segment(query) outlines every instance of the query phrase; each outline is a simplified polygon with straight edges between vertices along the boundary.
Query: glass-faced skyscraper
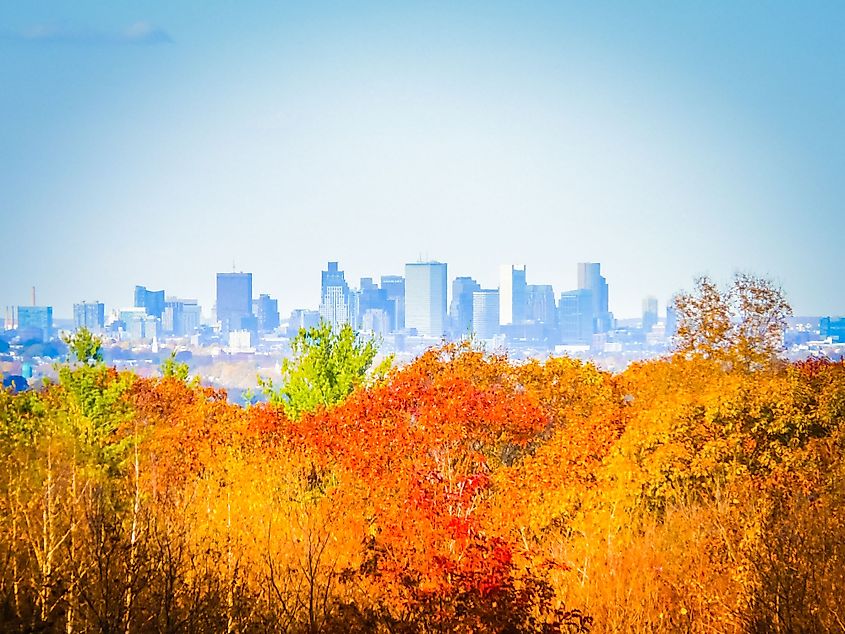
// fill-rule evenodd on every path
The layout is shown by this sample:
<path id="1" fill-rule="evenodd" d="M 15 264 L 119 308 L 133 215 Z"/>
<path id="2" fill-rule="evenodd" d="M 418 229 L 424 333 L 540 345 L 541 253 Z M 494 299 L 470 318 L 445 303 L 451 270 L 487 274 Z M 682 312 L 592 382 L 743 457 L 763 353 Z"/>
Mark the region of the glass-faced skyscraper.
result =
<path id="1" fill-rule="evenodd" d="M 216 306 L 217 318 L 224 332 L 242 329 L 245 324 L 249 325 L 253 316 L 252 307 L 252 273 L 217 273 L 217 287 Z"/>
<path id="2" fill-rule="evenodd" d="M 494 337 L 499 334 L 500 326 L 499 320 L 500 316 L 500 291 L 496 289 L 481 289 L 472 292 L 473 326 L 473 330 L 478 338 L 483 339 L 489 339 Z"/>
<path id="3" fill-rule="evenodd" d="M 160 319 L 164 310 L 165 298 L 164 290 L 154 291 L 149 290 L 145 287 L 140 285 L 136 285 L 134 293 L 134 306 L 138 308 L 145 308 L 146 314 Z"/>
<path id="4" fill-rule="evenodd" d="M 433 337 L 443 337 L 446 333 L 447 322 L 446 318 L 447 300 L 447 264 L 433 261 L 429 262 L 408 263 L 405 267 L 405 324 L 407 329 L 415 329 L 419 335 Z"/>
<path id="5" fill-rule="evenodd" d="M 601 274 L 599 263 L 585 262 L 587 263 L 578 263 L 578 290 L 589 290 L 592 294 L 593 330 L 597 333 L 603 333 L 611 329 L 612 317 L 609 312 L 608 287 L 606 280 Z"/>
<path id="6" fill-rule="evenodd" d="M 472 277 L 458 277 L 453 280 L 452 287 L 452 297 L 450 305 L 450 320 L 452 336 L 459 338 L 470 334 L 473 330 L 473 292 L 481 290 L 480 286 Z M 498 325 L 498 313 L 496 321 Z"/>
<path id="7" fill-rule="evenodd" d="M 104 304 L 101 302 L 81 302 L 74 305 L 74 325 L 76 329 L 85 328 L 95 332 L 103 329 L 105 322 L 105 315 Z"/>

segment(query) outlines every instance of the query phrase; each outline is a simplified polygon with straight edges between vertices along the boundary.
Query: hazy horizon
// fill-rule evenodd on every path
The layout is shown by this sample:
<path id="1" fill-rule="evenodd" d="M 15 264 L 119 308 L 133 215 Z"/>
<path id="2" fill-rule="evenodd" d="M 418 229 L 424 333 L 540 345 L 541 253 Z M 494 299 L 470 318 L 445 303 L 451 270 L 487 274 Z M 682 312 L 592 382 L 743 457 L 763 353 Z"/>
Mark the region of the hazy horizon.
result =
<path id="1" fill-rule="evenodd" d="M 113 308 L 130 305 L 135 284 L 199 300 L 206 315 L 213 305 L 216 273 L 237 269 L 254 273 L 254 292 L 277 296 L 281 313 L 319 304 L 320 273 L 328 260 L 338 261 L 352 286 L 361 278 L 400 273 L 421 255 L 449 263 L 449 278 L 471 275 L 484 287 L 496 287 L 499 264 L 526 263 L 529 284 L 553 284 L 556 294 L 574 288 L 577 261 L 599 261 L 610 286 L 610 309 L 620 318 L 638 315 L 644 295 L 664 301 L 703 273 L 725 282 L 736 269 L 771 277 L 784 287 L 797 315 L 845 312 L 845 283 L 839 244 L 845 228 L 844 181 L 845 4 L 745 4 L 557 3 L 378 4 L 172 3 L 152 0 L 117 6 L 83 2 L 8 3 L 0 8 L 0 261 L 0 305 L 28 305 L 32 285 L 59 318 L 70 316 L 73 302 L 98 299 Z"/>

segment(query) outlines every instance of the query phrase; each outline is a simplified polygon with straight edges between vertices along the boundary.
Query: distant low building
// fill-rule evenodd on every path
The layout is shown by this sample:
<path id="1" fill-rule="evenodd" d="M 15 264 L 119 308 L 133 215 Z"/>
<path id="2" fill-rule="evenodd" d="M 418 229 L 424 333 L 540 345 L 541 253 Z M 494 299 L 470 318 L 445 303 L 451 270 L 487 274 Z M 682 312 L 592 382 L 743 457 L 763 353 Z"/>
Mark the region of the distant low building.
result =
<path id="1" fill-rule="evenodd" d="M 293 338 L 302 329 L 308 329 L 318 326 L 320 322 L 321 316 L 319 311 L 303 309 L 294 309 L 291 313 L 288 323 L 288 329 L 287 334 L 289 338 Z"/>
<path id="2" fill-rule="evenodd" d="M 153 316 L 148 314 L 144 308 L 138 307 L 134 307 L 119 310 L 119 321 L 122 325 L 123 329 L 123 337 L 130 341 L 151 341 L 159 336 L 160 321 Z"/>

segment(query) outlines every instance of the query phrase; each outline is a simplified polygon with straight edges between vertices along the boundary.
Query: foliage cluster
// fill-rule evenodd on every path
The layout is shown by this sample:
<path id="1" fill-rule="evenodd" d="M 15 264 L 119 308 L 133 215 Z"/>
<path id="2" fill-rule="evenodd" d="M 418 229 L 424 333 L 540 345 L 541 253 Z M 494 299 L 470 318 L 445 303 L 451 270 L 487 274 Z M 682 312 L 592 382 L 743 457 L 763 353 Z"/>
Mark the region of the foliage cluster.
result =
<path id="1" fill-rule="evenodd" d="M 96 360 L 97 345 L 70 341 L 78 360 L 41 392 L 0 393 L 0 622 L 4 631 L 237 632 L 580 632 L 755 632 L 842 632 L 845 608 L 845 364 L 819 361 L 780 365 L 757 355 L 754 368 L 724 362 L 723 356 L 683 353 L 612 375 L 568 358 L 518 364 L 463 344 L 442 346 L 374 381 L 359 380 L 344 399 L 289 413 L 283 401 L 242 408 L 227 403 L 223 393 L 188 381 L 178 366 L 156 380 L 116 372 Z"/>

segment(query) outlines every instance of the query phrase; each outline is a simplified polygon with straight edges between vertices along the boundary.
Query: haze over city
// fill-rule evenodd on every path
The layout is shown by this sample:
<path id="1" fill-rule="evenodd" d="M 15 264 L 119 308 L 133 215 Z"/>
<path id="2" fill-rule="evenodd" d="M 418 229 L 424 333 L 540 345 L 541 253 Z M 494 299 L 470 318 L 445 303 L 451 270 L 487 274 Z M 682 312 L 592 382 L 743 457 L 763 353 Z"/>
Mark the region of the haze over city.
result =
<path id="1" fill-rule="evenodd" d="M 280 311 L 319 304 L 317 275 L 327 260 L 341 261 L 349 279 L 402 273 L 404 264 L 420 257 L 448 262 L 450 276 L 473 275 L 483 287 L 495 287 L 501 263 L 525 262 L 531 279 L 554 285 L 558 292 L 576 287 L 576 262 L 597 261 L 612 284 L 611 308 L 617 317 L 638 316 L 644 295 L 666 299 L 704 272 L 724 281 L 737 269 L 769 276 L 784 286 L 797 314 L 839 314 L 845 294 L 840 248 L 845 222 L 841 170 L 845 157 L 843 122 L 845 9 L 835 2 L 810 13 L 802 5 L 713 3 L 693 5 L 519 3 L 302 5 L 149 2 L 118 5 L 89 2 L 6 3 L 0 9 L 0 216 L 2 231 L 0 305 L 27 304 L 31 287 L 64 318 L 75 302 L 97 299 L 112 307 L 132 305 L 132 286 L 142 284 L 213 306 L 215 272 L 236 269 L 254 272 L 256 287 L 278 298 Z"/>

